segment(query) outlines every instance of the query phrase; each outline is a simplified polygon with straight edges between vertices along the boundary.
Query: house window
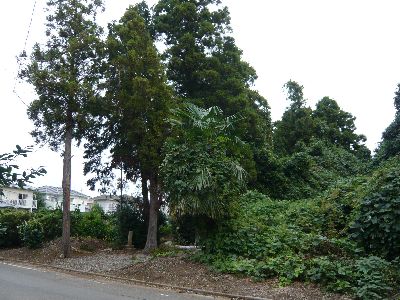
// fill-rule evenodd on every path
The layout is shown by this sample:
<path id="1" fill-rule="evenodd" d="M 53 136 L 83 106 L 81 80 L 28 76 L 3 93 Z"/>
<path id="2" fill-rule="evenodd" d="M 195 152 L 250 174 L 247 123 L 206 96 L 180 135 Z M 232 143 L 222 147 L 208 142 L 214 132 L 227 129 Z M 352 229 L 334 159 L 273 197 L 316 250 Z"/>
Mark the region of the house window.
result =
<path id="1" fill-rule="evenodd" d="M 20 200 L 24 200 L 28 198 L 28 195 L 26 194 L 21 194 L 20 192 L 18 199 Z"/>

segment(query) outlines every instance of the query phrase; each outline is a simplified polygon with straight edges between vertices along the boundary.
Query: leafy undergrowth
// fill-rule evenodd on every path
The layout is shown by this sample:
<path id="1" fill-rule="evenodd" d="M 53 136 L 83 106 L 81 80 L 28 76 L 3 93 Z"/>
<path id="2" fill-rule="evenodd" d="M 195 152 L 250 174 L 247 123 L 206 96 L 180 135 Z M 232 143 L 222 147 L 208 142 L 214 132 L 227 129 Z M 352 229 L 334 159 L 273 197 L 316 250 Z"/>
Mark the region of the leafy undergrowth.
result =
<path id="1" fill-rule="evenodd" d="M 210 238 L 203 240 L 203 251 L 194 256 L 195 260 L 209 265 L 216 271 L 235 274 L 244 274 L 260 280 L 277 276 L 282 286 L 297 280 L 319 283 L 325 286 L 328 291 L 346 293 L 361 299 L 384 299 L 393 292 L 399 277 L 397 261 L 389 261 L 370 253 L 349 237 L 354 222 L 358 217 L 359 208 L 368 190 L 368 179 L 361 177 L 343 182 L 319 198 L 299 201 L 275 201 L 257 192 L 249 192 L 243 196 L 233 205 L 231 218 L 223 222 Z"/>

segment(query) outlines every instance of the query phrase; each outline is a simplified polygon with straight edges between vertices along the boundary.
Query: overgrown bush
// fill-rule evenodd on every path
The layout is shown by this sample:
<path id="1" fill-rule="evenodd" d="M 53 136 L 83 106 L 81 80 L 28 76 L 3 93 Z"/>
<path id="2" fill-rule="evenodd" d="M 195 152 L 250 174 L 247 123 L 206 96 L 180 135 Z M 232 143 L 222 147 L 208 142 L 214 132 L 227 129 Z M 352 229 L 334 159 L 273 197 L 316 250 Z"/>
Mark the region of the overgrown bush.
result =
<path id="1" fill-rule="evenodd" d="M 82 217 L 77 220 L 76 227 L 74 230 L 76 235 L 84 237 L 89 237 L 101 239 L 104 239 L 109 236 L 109 231 L 111 230 L 111 226 L 104 212 L 100 206 L 94 205 L 90 212 L 84 213 L 83 212 Z"/>
<path id="2" fill-rule="evenodd" d="M 397 158 L 383 165 L 380 169 L 387 170 L 383 173 L 379 171 L 376 172 L 380 174 L 379 183 L 374 189 L 373 192 L 363 199 L 358 217 L 352 227 L 353 231 L 352 237 L 360 243 L 368 253 L 375 254 L 389 259 L 393 259 L 400 256 L 400 164 Z"/>
<path id="3" fill-rule="evenodd" d="M 33 248 L 40 247 L 44 242 L 56 239 L 62 235 L 62 210 L 51 210 L 43 209 L 39 211 L 32 213 L 20 210 L 0 210 L 0 248 L 11 247 L 18 247 L 24 245 Z M 102 239 L 112 238 L 112 225 L 107 216 L 103 213 L 101 209 L 95 206 L 91 212 L 83 213 L 79 211 L 75 211 L 71 213 L 71 234 L 77 236 L 92 237 Z"/>
<path id="4" fill-rule="evenodd" d="M 262 170 L 259 180 L 265 184 L 256 187 L 275 199 L 302 199 L 316 197 L 336 184 L 340 180 L 353 178 L 356 173 L 359 177 L 367 172 L 369 168 L 369 160 L 359 158 L 353 153 L 340 147 L 318 140 L 313 140 L 307 145 L 300 143 L 297 145 L 296 152 L 290 155 L 280 157 L 273 153 L 265 152 L 261 152 L 262 160 L 259 164 Z"/>
<path id="5" fill-rule="evenodd" d="M 128 231 L 133 231 L 133 243 L 135 248 L 143 248 L 146 242 L 147 228 L 147 223 L 144 217 L 144 208 L 141 202 L 141 199 L 135 199 L 135 201 L 131 202 L 122 203 L 121 205 L 118 205 L 116 212 L 112 216 L 111 220 L 113 225 L 113 236 L 112 240 L 115 247 L 122 247 L 127 244 Z"/>
<path id="6" fill-rule="evenodd" d="M 0 210 L 0 248 L 11 247 L 16 247 L 21 246 L 22 242 L 21 235 L 20 237 L 18 226 L 21 226 L 25 222 L 29 220 L 33 215 L 26 211 L 12 210 Z"/>
<path id="7" fill-rule="evenodd" d="M 331 191 L 324 196 L 316 199 L 292 201 L 275 201 L 257 192 L 249 192 L 241 197 L 231 208 L 231 218 L 220 224 L 218 230 L 207 239 L 202 241 L 203 251 L 197 254 L 194 258 L 209 265 L 217 271 L 231 273 L 242 273 L 257 279 L 262 279 L 276 276 L 283 285 L 296 280 L 305 280 L 323 284 L 328 290 L 332 291 L 352 294 L 362 299 L 381 299 L 373 296 L 379 295 L 384 299 L 396 281 L 391 274 L 392 264 L 378 257 L 362 257 L 364 251 L 358 247 L 356 243 L 348 238 L 349 223 L 357 206 L 345 197 L 341 201 L 331 202 L 333 196 Z M 344 186 L 351 191 L 355 190 L 350 182 L 346 182 Z"/>
<path id="8" fill-rule="evenodd" d="M 23 244 L 29 248 L 35 249 L 36 248 L 40 248 L 43 244 L 44 240 L 44 231 L 43 226 L 39 219 L 32 219 L 28 221 L 25 221 L 19 228 L 21 239 L 22 237 Z"/>
<path id="9" fill-rule="evenodd" d="M 49 210 L 44 210 L 40 211 L 33 216 L 42 226 L 43 227 L 44 239 L 46 241 L 50 241 L 55 239 L 56 238 L 61 237 L 62 233 L 62 211 L 59 209 L 53 211 Z"/>
<path id="10" fill-rule="evenodd" d="M 355 263 L 355 275 L 356 283 L 353 289 L 354 293 L 358 298 L 367 300 L 371 299 L 386 299 L 389 294 L 392 290 L 392 287 L 394 279 L 390 277 L 391 273 L 390 271 L 393 267 L 390 263 L 381 258 L 373 256 L 358 259 Z"/>

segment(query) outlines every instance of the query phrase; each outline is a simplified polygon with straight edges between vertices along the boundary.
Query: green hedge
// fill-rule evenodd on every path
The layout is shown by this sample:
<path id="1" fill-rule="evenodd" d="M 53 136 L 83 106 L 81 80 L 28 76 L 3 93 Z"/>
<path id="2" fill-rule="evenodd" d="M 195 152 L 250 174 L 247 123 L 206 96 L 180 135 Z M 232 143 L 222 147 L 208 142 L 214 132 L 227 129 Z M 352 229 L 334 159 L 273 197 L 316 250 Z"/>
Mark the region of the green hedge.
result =
<path id="1" fill-rule="evenodd" d="M 14 210 L 0 210 L 0 248 L 17 247 L 24 245 L 32 248 L 36 248 L 42 246 L 44 242 L 52 240 L 62 236 L 62 210 L 42 210 L 32 213 L 26 211 Z M 82 213 L 78 211 L 71 212 L 71 234 L 74 236 L 91 237 L 101 239 L 113 239 L 110 217 L 105 215 L 100 207 L 95 206 L 89 213 Z"/>
<path id="2" fill-rule="evenodd" d="M 5 209 L 7 210 L 0 210 L 0 248 L 17 247 L 22 245 L 22 241 L 21 236 L 19 232 L 19 228 L 18 227 L 32 218 L 32 216 L 29 212 L 23 211 L 11 210 Z"/>

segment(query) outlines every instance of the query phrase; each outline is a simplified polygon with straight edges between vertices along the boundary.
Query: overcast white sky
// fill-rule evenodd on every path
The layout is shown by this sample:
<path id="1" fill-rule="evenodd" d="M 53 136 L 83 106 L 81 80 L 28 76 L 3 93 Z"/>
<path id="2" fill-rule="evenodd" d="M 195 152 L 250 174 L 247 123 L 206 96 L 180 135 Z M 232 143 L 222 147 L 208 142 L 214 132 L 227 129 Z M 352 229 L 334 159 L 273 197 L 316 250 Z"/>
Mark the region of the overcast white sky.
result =
<path id="1" fill-rule="evenodd" d="M 369 0 L 278 0 L 222 0 L 223 4 L 228 6 L 231 13 L 233 32 L 237 44 L 243 51 L 243 58 L 256 69 L 259 77 L 255 86 L 268 100 L 271 107 L 273 120 L 279 119 L 287 105 L 282 87 L 290 78 L 304 85 L 304 93 L 311 107 L 325 95 L 335 99 L 343 109 L 352 113 L 357 118 L 356 123 L 359 133 L 365 134 L 368 139 L 367 144 L 371 151 L 375 148 L 381 137 L 382 132 L 394 118 L 393 98 L 396 86 L 400 81 L 400 41 L 398 37 L 400 1 L 396 0 L 375 1 Z M 1 40 L 0 55 L 0 153 L 9 152 L 18 144 L 22 146 L 35 144 L 29 134 L 33 127 L 26 115 L 26 108 L 13 92 L 14 81 L 17 71 L 16 55 L 23 50 L 25 40 L 34 2 L 33 0 L 14 0 L 4 2 L 0 15 Z M 26 168 L 44 165 L 49 173 L 33 182 L 35 186 L 48 185 L 61 186 L 62 176 L 62 160 L 59 154 L 42 147 L 21 162 Z M 43 12 L 46 0 L 38 0 L 30 34 L 27 43 L 29 52 L 34 42 L 43 40 L 45 16 Z M 105 0 L 106 12 L 100 17 L 103 25 L 112 20 L 120 18 L 129 4 L 135 4 L 135 0 Z M 72 168 L 72 188 L 93 195 L 97 193 L 88 192 L 82 172 L 82 151 L 75 150 Z M 27 105 L 34 99 L 34 95 L 28 91 L 27 86 L 19 82 L 16 89 Z M 148 4 L 152 5 L 157 1 L 149 0 Z"/>

